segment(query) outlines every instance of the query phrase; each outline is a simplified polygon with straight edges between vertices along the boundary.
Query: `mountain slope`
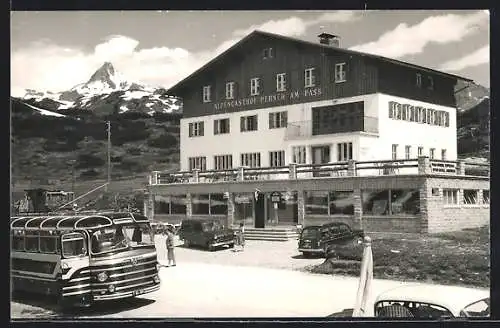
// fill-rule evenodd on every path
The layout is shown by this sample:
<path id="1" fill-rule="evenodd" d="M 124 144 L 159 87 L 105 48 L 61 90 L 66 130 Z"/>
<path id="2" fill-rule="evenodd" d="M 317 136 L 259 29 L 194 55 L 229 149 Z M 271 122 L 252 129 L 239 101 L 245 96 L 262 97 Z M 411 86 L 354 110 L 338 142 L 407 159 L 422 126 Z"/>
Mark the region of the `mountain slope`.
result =
<path id="1" fill-rule="evenodd" d="M 46 108 L 50 110 L 87 110 L 92 112 L 97 115 L 101 115 L 117 114 L 129 111 L 139 112 L 151 115 L 155 113 L 173 113 L 181 111 L 182 104 L 177 98 L 168 96 L 164 88 L 147 86 L 134 82 L 127 81 L 109 62 L 105 62 L 102 66 L 95 71 L 87 82 L 79 84 L 69 90 L 57 93 L 48 91 L 40 91 L 28 89 L 26 93 L 22 99 L 27 103 L 37 107 Z"/>

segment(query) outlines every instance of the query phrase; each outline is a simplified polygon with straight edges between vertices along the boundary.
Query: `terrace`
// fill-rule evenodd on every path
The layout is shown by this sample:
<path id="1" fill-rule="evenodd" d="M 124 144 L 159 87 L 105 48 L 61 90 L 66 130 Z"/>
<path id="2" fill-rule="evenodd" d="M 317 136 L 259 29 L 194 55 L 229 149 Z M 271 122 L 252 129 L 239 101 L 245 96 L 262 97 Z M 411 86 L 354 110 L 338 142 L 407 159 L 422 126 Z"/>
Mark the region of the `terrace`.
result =
<path id="1" fill-rule="evenodd" d="M 279 167 L 260 167 L 256 168 L 244 167 L 227 170 L 213 170 L 201 171 L 197 169 L 190 171 L 169 172 L 153 171 L 149 177 L 149 185 L 168 185 L 172 184 L 205 183 L 251 181 L 317 179 L 338 177 L 340 178 L 366 176 L 411 175 L 417 175 L 489 177 L 490 173 L 490 164 L 470 163 L 462 161 L 448 161 L 432 159 L 421 157 L 416 159 L 372 161 L 354 161 L 319 164 L 298 164 L 292 163 L 287 166 Z"/>

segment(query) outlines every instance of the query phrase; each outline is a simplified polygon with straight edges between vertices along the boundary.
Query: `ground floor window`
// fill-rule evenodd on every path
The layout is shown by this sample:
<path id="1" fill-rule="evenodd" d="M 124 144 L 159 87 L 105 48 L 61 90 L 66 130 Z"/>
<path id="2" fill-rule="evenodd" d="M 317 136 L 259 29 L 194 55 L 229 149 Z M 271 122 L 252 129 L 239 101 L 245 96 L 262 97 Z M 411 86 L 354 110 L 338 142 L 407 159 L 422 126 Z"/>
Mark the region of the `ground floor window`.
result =
<path id="1" fill-rule="evenodd" d="M 473 204 L 477 204 L 479 203 L 478 198 L 478 190 L 464 190 L 463 195 L 463 200 L 464 204 L 469 205 Z"/>
<path id="2" fill-rule="evenodd" d="M 453 205 L 458 204 L 458 194 L 459 190 L 457 189 L 443 189 L 443 199 L 445 204 L 448 204 Z"/>
<path id="3" fill-rule="evenodd" d="M 223 193 L 218 194 L 192 194 L 192 214 L 197 215 L 227 215 L 227 198 L 225 198 Z"/>
<path id="4" fill-rule="evenodd" d="M 195 169 L 198 169 L 202 171 L 206 171 L 206 157 L 190 157 L 189 160 L 189 170 L 191 171 Z"/>
<path id="5" fill-rule="evenodd" d="M 293 162 L 293 163 L 300 164 L 305 164 L 306 162 L 306 147 L 304 146 L 294 146 L 293 148 L 292 146 Z"/>
<path id="6" fill-rule="evenodd" d="M 311 215 L 354 215 L 354 203 L 355 203 L 353 191 L 307 191 L 305 199 L 305 213 Z"/>
<path id="7" fill-rule="evenodd" d="M 261 158 L 260 153 L 242 153 L 241 156 L 240 160 L 241 162 L 241 166 L 250 167 L 252 168 L 261 166 Z"/>
<path id="8" fill-rule="evenodd" d="M 361 194 L 362 198 L 363 214 L 372 215 L 417 215 L 420 211 L 420 204 L 419 189 L 385 189 L 383 190 L 363 190 Z"/>
<path id="9" fill-rule="evenodd" d="M 233 168 L 232 161 L 232 155 L 216 155 L 218 156 L 214 156 L 214 169 L 217 170 L 228 170 Z"/>
<path id="10" fill-rule="evenodd" d="M 253 204 L 252 197 L 254 197 L 254 193 L 243 193 L 241 194 L 235 194 L 234 198 L 235 212 L 235 221 L 234 219 L 235 224 L 242 222 L 246 224 L 253 224 L 253 213 L 254 209 Z"/>
<path id="11" fill-rule="evenodd" d="M 285 151 L 270 151 L 269 154 L 269 166 L 272 167 L 280 167 L 285 166 Z"/>
<path id="12" fill-rule="evenodd" d="M 186 214 L 186 195 L 171 195 L 167 196 L 159 195 L 155 195 L 155 213 L 160 214 Z"/>

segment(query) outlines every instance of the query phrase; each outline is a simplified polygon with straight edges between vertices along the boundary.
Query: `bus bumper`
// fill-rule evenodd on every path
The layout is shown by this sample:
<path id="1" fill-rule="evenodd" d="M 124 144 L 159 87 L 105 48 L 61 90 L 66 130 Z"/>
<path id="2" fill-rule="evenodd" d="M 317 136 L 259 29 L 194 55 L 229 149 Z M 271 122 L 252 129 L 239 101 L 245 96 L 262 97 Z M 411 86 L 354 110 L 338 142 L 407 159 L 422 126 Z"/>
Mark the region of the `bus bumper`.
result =
<path id="1" fill-rule="evenodd" d="M 116 292 L 112 294 L 98 295 L 94 295 L 93 298 L 94 301 L 103 301 L 108 300 L 125 298 L 138 296 L 144 294 L 156 291 L 160 289 L 160 284 L 157 284 L 157 285 L 141 289 L 133 290 L 134 291 L 120 292 Z"/>

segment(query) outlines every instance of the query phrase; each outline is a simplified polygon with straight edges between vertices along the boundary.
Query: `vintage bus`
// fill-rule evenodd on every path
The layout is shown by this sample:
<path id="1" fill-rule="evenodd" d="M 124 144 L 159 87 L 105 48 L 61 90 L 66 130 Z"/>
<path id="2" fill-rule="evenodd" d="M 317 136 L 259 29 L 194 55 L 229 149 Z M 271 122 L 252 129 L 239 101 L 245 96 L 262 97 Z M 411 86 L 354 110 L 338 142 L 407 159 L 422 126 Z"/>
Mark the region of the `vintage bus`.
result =
<path id="1" fill-rule="evenodd" d="M 127 298 L 155 291 L 160 288 L 159 268 L 153 235 L 148 218 L 135 213 L 119 212 L 91 213 L 75 215 L 68 214 L 19 216 L 11 218 L 11 281 L 13 291 L 21 291 L 56 296 L 63 306 L 89 306 L 97 301 Z"/>

